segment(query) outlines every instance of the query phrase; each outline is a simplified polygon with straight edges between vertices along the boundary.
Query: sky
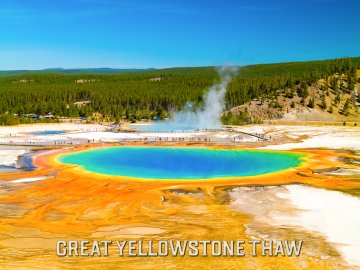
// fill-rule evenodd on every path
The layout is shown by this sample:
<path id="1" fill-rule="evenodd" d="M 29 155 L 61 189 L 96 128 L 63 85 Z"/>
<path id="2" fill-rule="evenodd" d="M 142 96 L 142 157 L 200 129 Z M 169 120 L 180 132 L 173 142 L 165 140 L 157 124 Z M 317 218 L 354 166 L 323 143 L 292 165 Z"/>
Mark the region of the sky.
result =
<path id="1" fill-rule="evenodd" d="M 324 59 L 355 56 L 360 56 L 360 0 L 192 0 L 0 0 L 0 70 L 59 68 L 157 68 L 181 66 L 203 66 L 228 64 L 239 65 Z"/>

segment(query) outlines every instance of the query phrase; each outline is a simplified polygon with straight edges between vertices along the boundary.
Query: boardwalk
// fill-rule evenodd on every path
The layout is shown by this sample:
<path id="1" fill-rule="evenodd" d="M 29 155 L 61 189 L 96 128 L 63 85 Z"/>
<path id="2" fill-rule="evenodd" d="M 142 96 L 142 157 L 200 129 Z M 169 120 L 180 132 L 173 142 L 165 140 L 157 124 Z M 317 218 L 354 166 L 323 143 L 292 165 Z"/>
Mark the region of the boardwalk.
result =
<path id="1" fill-rule="evenodd" d="M 152 131 L 122 130 L 102 132 L 76 132 L 60 134 L 53 134 L 38 136 L 9 134 L 9 135 L 0 137 L 0 145 L 11 145 L 34 146 L 43 146 L 80 145 L 94 143 L 117 142 L 186 142 L 232 144 L 236 143 L 260 141 L 268 141 L 264 134 L 253 133 L 249 133 L 231 129 L 206 129 L 208 130 L 184 131 Z"/>

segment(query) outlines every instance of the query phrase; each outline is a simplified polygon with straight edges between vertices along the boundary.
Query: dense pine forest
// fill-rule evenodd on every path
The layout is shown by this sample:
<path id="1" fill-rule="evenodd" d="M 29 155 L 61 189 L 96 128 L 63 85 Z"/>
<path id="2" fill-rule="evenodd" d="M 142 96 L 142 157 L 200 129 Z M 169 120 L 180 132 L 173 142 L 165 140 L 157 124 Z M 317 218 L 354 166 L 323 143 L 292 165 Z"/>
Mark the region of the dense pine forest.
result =
<path id="1" fill-rule="evenodd" d="M 134 121 L 144 119 L 164 119 L 173 111 L 181 109 L 186 102 L 193 102 L 197 106 L 201 104 L 203 95 L 211 85 L 219 81 L 219 77 L 214 67 L 200 67 L 196 68 L 173 68 L 157 70 L 129 71 L 112 74 L 58 74 L 52 73 L 20 74 L 0 78 L 0 124 L 5 125 L 43 121 L 56 121 L 60 117 L 80 117 L 91 120 L 120 122 L 122 120 Z M 342 93 L 352 93 L 357 82 L 356 72 L 360 67 L 360 57 L 331 60 L 257 65 L 241 67 L 238 74 L 229 85 L 225 96 L 227 109 L 241 105 L 255 98 L 265 98 L 273 100 L 275 107 L 279 89 L 283 89 L 288 96 L 297 95 L 305 100 L 309 95 L 307 88 L 322 78 L 326 78 L 326 84 L 322 87 L 325 95 L 326 91 L 335 91 L 340 99 Z M 246 119 L 246 115 L 233 116 L 226 113 L 223 120 L 229 123 L 238 123 L 233 118 Z M 52 114 L 51 118 L 41 117 Z M 343 73 L 344 77 L 334 76 Z M 348 100 L 353 103 L 357 100 Z"/>

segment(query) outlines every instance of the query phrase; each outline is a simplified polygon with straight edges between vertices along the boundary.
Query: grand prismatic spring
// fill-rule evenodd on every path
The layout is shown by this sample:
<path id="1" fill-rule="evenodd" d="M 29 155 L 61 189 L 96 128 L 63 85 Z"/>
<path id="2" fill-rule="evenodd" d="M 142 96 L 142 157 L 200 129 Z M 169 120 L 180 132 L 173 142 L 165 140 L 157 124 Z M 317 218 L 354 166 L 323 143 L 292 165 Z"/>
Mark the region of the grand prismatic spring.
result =
<path id="1" fill-rule="evenodd" d="M 225 150 L 202 148 L 158 147 L 113 147 L 86 151 L 60 156 L 58 161 L 68 164 L 76 164 L 89 171 L 116 176 L 123 176 L 139 178 L 166 179 L 199 179 L 231 177 L 252 176 L 279 171 L 289 168 L 298 166 L 301 162 L 301 157 L 304 155 L 294 153 L 247 150 Z"/>
<path id="2" fill-rule="evenodd" d="M 33 158 L 34 171 L 1 175 L 0 203 L 2 219 L 0 226 L 0 261 L 5 268 L 16 269 L 31 268 L 35 263 L 45 268 L 97 269 L 99 264 L 107 268 L 118 268 L 137 269 L 143 267 L 145 259 L 150 268 L 173 266 L 187 268 L 217 267 L 220 262 L 225 269 L 250 269 L 272 265 L 276 268 L 298 269 L 300 264 L 306 269 L 331 269 L 335 267 L 346 268 L 349 262 L 354 263 L 355 256 L 342 260 L 343 249 L 351 250 L 355 238 L 345 237 L 352 230 L 353 222 L 348 227 L 340 226 L 335 218 L 331 223 L 337 228 L 336 238 L 328 225 L 314 227 L 297 207 L 308 209 L 304 213 L 321 217 L 323 209 L 313 208 L 324 204 L 336 210 L 342 200 L 342 209 L 337 215 L 343 220 L 349 217 L 345 210 L 353 207 L 355 198 L 344 193 L 351 193 L 359 186 L 353 177 L 340 177 L 330 172 L 339 165 L 352 171 L 356 166 L 348 162 L 358 160 L 355 154 L 326 150 L 308 150 L 304 149 L 284 151 L 264 150 L 227 146 L 181 143 L 156 143 L 111 143 L 73 147 L 58 146 L 50 150 L 38 152 Z M 119 257 L 116 245 L 109 246 L 109 256 L 75 257 L 57 257 L 55 251 L 56 242 L 60 239 L 69 240 L 73 239 L 102 240 L 137 240 L 157 242 L 170 239 L 183 240 L 197 239 L 208 240 L 295 239 L 304 241 L 301 257 L 266 256 L 226 257 L 159 257 Z M 329 243 L 327 238 L 346 243 L 338 245 Z M 252 248 L 245 244 L 245 252 L 250 253 Z M 328 256 L 328 261 L 318 260 L 323 256 Z M 325 189 L 342 190 L 343 194 Z M 289 185 L 295 183 L 313 186 Z M 14 247 L 22 253 L 13 253 Z M 339 240 L 343 232 L 348 233 Z M 301 204 L 309 201 L 309 205 Z"/>

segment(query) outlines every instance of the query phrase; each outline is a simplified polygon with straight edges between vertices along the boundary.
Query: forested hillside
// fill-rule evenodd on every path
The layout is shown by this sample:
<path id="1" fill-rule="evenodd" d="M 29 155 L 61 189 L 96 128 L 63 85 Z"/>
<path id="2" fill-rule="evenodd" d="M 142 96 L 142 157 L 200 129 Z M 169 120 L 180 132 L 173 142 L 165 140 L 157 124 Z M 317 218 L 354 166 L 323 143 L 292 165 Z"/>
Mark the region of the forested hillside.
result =
<path id="1" fill-rule="evenodd" d="M 30 122 L 29 114 L 45 115 L 50 113 L 56 117 L 84 117 L 99 120 L 119 121 L 123 119 L 132 121 L 167 117 L 169 112 L 181 109 L 185 102 L 193 102 L 196 106 L 201 104 L 203 95 L 211 85 L 219 80 L 215 67 L 201 67 L 197 68 L 176 68 L 114 74 L 24 74 L 0 78 L 0 124 L 14 124 Z M 226 95 L 226 109 L 239 106 L 256 98 L 267 99 L 277 106 L 277 99 L 283 90 L 290 96 L 298 96 L 305 102 L 310 95 L 308 88 L 322 79 L 327 78 L 323 86 L 325 95 L 330 90 L 335 92 L 340 100 L 343 93 L 352 94 L 356 81 L 356 69 L 360 67 L 360 57 L 333 60 L 246 66 L 240 68 L 238 76 L 234 78 L 228 87 Z M 226 115 L 223 121 L 233 123 L 244 118 L 244 111 L 241 115 Z M 348 101 L 355 104 L 356 100 Z"/>

